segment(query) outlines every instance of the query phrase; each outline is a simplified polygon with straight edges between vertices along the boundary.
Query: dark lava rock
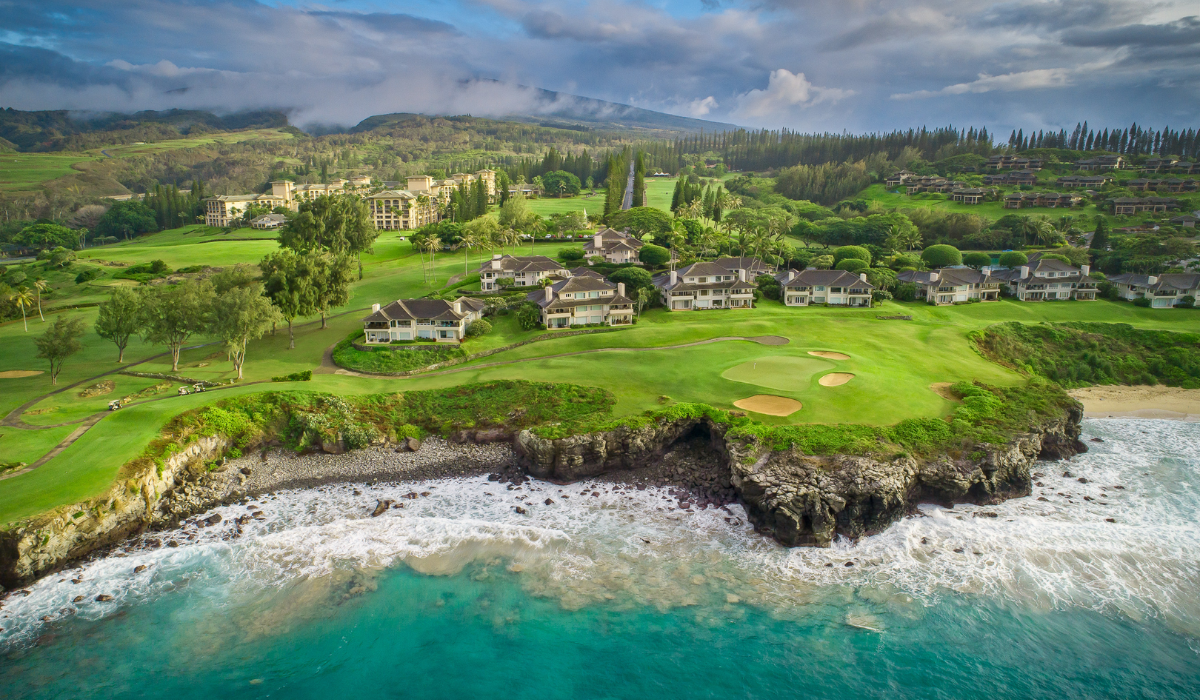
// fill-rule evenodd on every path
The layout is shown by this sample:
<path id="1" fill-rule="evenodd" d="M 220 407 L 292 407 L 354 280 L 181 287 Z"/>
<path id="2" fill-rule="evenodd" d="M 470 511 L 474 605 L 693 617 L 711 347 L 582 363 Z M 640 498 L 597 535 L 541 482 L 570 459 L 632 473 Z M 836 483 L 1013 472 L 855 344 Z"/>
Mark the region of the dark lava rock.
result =
<path id="1" fill-rule="evenodd" d="M 405 439 L 404 445 L 409 451 L 416 452 L 421 448 L 422 444 L 421 440 L 413 437 L 409 437 Z"/>
<path id="2" fill-rule="evenodd" d="M 1105 441 L 1101 438 L 1097 437 L 1094 437 L 1089 441 L 1098 443 L 1102 443 Z"/>
<path id="3" fill-rule="evenodd" d="M 140 573 L 148 568 L 147 567 L 146 565 L 140 565 L 135 567 L 134 572 L 135 573 Z"/>
<path id="4" fill-rule="evenodd" d="M 1106 522 L 1114 523 L 1117 521 L 1113 518 L 1105 518 Z"/>
<path id="5" fill-rule="evenodd" d="M 519 506 L 515 506 L 517 507 L 514 507 L 515 512 L 519 513 L 520 514 L 527 514 L 527 511 L 523 508 Z"/>
<path id="6" fill-rule="evenodd" d="M 849 561 L 844 564 L 845 567 L 852 567 L 855 565 L 853 561 Z"/>
<path id="7" fill-rule="evenodd" d="M 391 499 L 385 499 L 383 500 L 378 500 L 377 505 L 371 514 L 371 517 L 377 517 L 387 511 L 393 502 Z"/>
<path id="8" fill-rule="evenodd" d="M 544 502 L 545 505 L 550 505 L 554 504 L 554 502 L 551 498 L 546 498 Z"/>
<path id="9" fill-rule="evenodd" d="M 72 602 L 77 604 L 83 601 L 85 597 L 81 595 L 74 597 Z"/>
<path id="10" fill-rule="evenodd" d="M 997 518 L 999 514 L 992 512 L 978 512 L 974 514 L 974 517 L 980 517 Z"/>
<path id="11" fill-rule="evenodd" d="M 1084 477 L 1080 477 L 1076 480 L 1080 483 L 1085 483 L 1083 484 L 1089 483 L 1089 480 Z"/>
<path id="12" fill-rule="evenodd" d="M 218 513 L 209 517 L 204 521 L 207 525 L 211 526 L 220 523 L 223 519 L 221 515 Z"/>
<path id="13" fill-rule="evenodd" d="M 98 602 L 105 602 L 113 600 L 113 596 L 106 594 L 98 594 L 94 600 Z"/>
<path id="14" fill-rule="evenodd" d="M 170 540 L 167 544 L 168 547 L 175 548 L 179 547 L 179 543 L 178 542 L 174 540 Z"/>

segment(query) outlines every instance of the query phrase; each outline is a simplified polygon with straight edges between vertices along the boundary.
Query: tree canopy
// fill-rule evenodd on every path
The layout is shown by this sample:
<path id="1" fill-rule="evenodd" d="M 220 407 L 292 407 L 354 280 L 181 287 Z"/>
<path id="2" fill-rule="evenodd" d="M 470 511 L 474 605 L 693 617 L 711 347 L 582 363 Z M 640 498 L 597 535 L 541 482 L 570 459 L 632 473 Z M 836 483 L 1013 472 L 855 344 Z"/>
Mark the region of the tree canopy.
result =
<path id="1" fill-rule="evenodd" d="M 579 194 L 581 187 L 580 179 L 575 174 L 560 170 L 543 174 L 541 177 L 544 190 L 546 195 L 554 196 L 565 195 L 573 196 Z"/>
<path id="2" fill-rule="evenodd" d="M 652 244 L 647 244 L 639 250 L 639 258 L 642 263 L 649 266 L 658 266 L 664 264 L 670 260 L 670 252 L 665 248 Z"/>
<path id="3" fill-rule="evenodd" d="M 142 202 L 133 201 L 115 202 L 110 209 L 100 218 L 92 234 L 97 237 L 105 237 L 128 238 L 140 235 L 144 233 L 157 231 L 158 227 L 154 212 Z"/>
<path id="4" fill-rule="evenodd" d="M 143 305 L 141 296 L 130 288 L 116 287 L 113 291 L 108 301 L 100 303 L 98 309 L 99 313 L 94 326 L 95 331 L 100 337 L 115 343 L 118 349 L 118 363 L 123 362 L 123 354 L 131 337 L 141 331 L 143 323 Z"/>
<path id="5" fill-rule="evenodd" d="M 940 244 L 927 247 L 922 253 L 922 260 L 931 268 L 936 268 L 953 266 L 962 264 L 962 256 L 959 250 L 950 245 Z"/>
<path id="6" fill-rule="evenodd" d="M 17 244 L 45 250 L 61 247 L 76 250 L 79 246 L 80 233 L 61 225 L 50 223 L 36 223 L 21 230 L 13 240 Z"/>
<path id="7" fill-rule="evenodd" d="M 609 217 L 609 225 L 616 230 L 628 229 L 633 234 L 638 236 L 662 234 L 672 230 L 672 217 L 667 212 L 651 207 L 633 207 L 633 208 L 613 213 Z"/>
<path id="8" fill-rule="evenodd" d="M 35 339 L 35 343 L 38 350 L 37 357 L 47 359 L 50 364 L 50 371 L 51 383 L 55 384 L 64 362 L 71 355 L 82 349 L 82 345 L 78 338 L 84 334 L 84 323 L 81 318 L 59 315 L 44 334 Z"/>

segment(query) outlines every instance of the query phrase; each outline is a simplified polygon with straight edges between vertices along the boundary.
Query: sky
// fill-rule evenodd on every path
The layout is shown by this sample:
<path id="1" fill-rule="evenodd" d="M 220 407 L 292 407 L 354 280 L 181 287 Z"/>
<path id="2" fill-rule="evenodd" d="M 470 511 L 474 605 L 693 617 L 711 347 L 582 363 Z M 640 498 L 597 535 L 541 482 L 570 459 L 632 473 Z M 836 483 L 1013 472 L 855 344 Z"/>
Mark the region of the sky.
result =
<path id="1" fill-rule="evenodd" d="M 262 108 L 287 110 L 293 124 L 351 125 L 370 115 L 397 112 L 491 116 L 537 113 L 570 105 L 573 94 L 675 114 L 753 127 L 858 133 L 930 126 L 984 126 L 1005 138 L 1011 129 L 1068 129 L 1086 118 L 1092 126 L 1195 127 L 1200 113 L 1200 2 L 1193 0 L 1015 0 L 1004 2 L 961 0 L 451 0 L 304 2 L 238 0 L 0 0 L 0 107 L 123 112 L 177 107 L 228 112 Z M 559 103 L 548 105 L 532 87 L 562 92 Z"/>

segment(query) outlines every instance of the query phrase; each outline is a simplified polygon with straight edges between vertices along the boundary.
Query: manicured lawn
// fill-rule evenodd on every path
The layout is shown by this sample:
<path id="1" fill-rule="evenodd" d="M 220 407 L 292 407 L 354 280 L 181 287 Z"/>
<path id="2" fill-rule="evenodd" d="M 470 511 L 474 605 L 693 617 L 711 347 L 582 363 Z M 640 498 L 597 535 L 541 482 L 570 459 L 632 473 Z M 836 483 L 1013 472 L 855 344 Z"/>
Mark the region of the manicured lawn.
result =
<path id="1" fill-rule="evenodd" d="M 528 210 L 548 218 L 552 214 L 561 214 L 571 212 L 586 212 L 590 215 L 603 213 L 605 200 L 605 188 L 597 189 L 595 196 L 590 196 L 590 190 L 584 190 L 579 196 L 560 198 L 549 196 L 526 200 Z"/>
<path id="2" fill-rule="evenodd" d="M 674 178 L 646 178 L 647 206 L 658 208 L 669 212 L 674 187 L 677 180 Z"/>
<path id="3" fill-rule="evenodd" d="M 43 183 L 77 172 L 70 165 L 88 158 L 78 154 L 44 153 L 2 153 L 0 157 L 0 191 L 12 192 L 38 190 Z"/>

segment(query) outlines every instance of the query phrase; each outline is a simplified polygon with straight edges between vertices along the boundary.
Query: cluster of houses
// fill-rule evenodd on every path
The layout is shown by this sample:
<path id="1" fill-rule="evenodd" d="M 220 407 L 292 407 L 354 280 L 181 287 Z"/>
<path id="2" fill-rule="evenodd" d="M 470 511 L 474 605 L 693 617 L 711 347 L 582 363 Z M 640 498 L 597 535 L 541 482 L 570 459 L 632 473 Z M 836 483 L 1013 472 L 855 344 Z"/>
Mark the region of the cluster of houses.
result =
<path id="1" fill-rule="evenodd" d="M 1170 208 L 1178 206 L 1177 200 L 1171 198 L 1155 197 L 1137 198 L 1127 197 L 1113 199 L 1114 209 L 1114 215 L 1129 215 L 1142 212 L 1157 213 L 1164 213 Z"/>
<path id="2" fill-rule="evenodd" d="M 870 308 L 875 288 L 864 275 L 841 270 L 789 269 L 777 271 L 756 257 L 729 257 L 695 263 L 653 276 L 653 286 L 667 311 L 753 308 L 758 277 L 770 274 L 780 286 L 780 301 L 789 308 L 818 305 Z M 637 295 L 627 295 L 624 283 L 613 283 L 587 265 L 568 270 L 549 257 L 497 255 L 480 266 L 481 292 L 492 292 L 511 287 L 531 288 L 525 298 L 540 308 L 540 321 L 547 329 L 567 329 L 580 326 L 619 326 L 633 324 Z M 917 300 L 937 305 L 998 301 L 1003 294 L 1024 302 L 1097 299 L 1098 285 L 1088 265 L 1076 266 L 1034 252 L 1025 265 L 1010 269 L 952 267 L 926 271 L 907 270 L 898 274 L 898 282 L 914 284 Z M 453 301 L 430 299 L 399 300 L 383 307 L 377 303 L 364 321 L 364 342 L 371 344 L 424 340 L 446 343 L 462 342 L 471 323 L 483 317 L 485 303 L 468 295 Z M 1124 299 L 1150 298 L 1153 309 L 1179 305 L 1184 297 L 1200 297 L 1200 273 L 1150 275 L 1126 274 L 1109 278 Z M 594 251 L 608 259 L 629 260 L 627 249 L 638 249 L 630 235 L 608 229 L 597 234 L 592 242 Z"/>
<path id="3" fill-rule="evenodd" d="M 415 229 L 437 221 L 450 201 L 452 193 L 461 187 L 468 187 L 480 180 L 484 182 L 489 200 L 494 202 L 496 195 L 496 176 L 493 170 L 481 170 L 474 173 L 457 173 L 441 180 L 428 176 L 408 177 L 403 190 L 398 182 L 384 182 L 382 191 L 367 195 L 372 187 L 371 178 L 366 176 L 334 180 L 328 183 L 300 184 L 285 180 L 271 182 L 271 192 L 266 194 L 220 195 L 205 199 L 205 221 L 208 226 L 229 227 L 241 221 L 250 207 L 263 208 L 272 211 L 281 208 L 296 212 L 301 202 L 323 195 L 340 194 L 359 194 L 365 196 L 376 228 L 383 230 L 402 230 Z M 274 229 L 286 222 L 286 217 L 276 212 L 252 219 L 251 227 L 261 229 Z"/>
<path id="4" fill-rule="evenodd" d="M 1161 190 L 1169 192 L 1196 192 L 1198 184 L 1196 180 L 1175 178 L 1163 179 L 1154 179 L 1138 178 L 1124 182 L 1124 187 L 1131 190 L 1144 191 L 1152 191 Z"/>

